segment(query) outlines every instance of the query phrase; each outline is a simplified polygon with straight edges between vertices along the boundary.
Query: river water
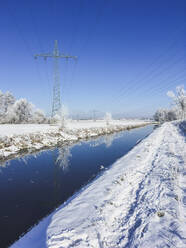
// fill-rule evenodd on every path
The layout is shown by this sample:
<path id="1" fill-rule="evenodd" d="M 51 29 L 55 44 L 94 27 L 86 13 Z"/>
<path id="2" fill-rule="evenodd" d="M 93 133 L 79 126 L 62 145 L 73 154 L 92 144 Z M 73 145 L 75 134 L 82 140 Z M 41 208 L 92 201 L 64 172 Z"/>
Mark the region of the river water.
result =
<path id="1" fill-rule="evenodd" d="M 153 131 L 153 125 L 147 126 L 109 135 L 102 136 L 98 138 L 50 150 L 40 152 L 33 155 L 28 155 L 17 159 L 13 159 L 9 161 L 0 163 L 0 248 L 8 247 L 8 246 L 26 232 L 34 225 L 60 205 L 81 188 L 105 170 L 109 168 L 116 160 L 124 155 L 138 143 L 142 139 L 143 139 Z"/>

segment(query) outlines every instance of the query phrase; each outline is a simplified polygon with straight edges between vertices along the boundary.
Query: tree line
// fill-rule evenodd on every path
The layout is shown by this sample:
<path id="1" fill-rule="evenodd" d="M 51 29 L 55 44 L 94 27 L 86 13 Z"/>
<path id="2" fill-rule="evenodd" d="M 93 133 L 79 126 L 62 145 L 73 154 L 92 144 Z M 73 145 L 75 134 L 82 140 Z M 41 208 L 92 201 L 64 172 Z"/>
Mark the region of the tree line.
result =
<path id="1" fill-rule="evenodd" d="M 186 91 L 184 90 L 184 86 L 177 86 L 176 88 L 176 92 L 170 91 L 167 92 L 167 96 L 171 98 L 172 100 L 172 105 L 170 109 L 168 109 L 162 108 L 157 110 L 154 115 L 154 119 L 159 122 L 174 121 L 172 120 L 186 119 Z"/>
<path id="2" fill-rule="evenodd" d="M 2 124 L 9 123 L 13 124 L 24 123 L 48 123 L 48 119 L 45 115 L 42 110 L 38 109 L 36 109 L 34 105 L 23 98 L 16 100 L 16 98 L 9 92 L 2 93 L 0 90 L 0 123 Z"/>

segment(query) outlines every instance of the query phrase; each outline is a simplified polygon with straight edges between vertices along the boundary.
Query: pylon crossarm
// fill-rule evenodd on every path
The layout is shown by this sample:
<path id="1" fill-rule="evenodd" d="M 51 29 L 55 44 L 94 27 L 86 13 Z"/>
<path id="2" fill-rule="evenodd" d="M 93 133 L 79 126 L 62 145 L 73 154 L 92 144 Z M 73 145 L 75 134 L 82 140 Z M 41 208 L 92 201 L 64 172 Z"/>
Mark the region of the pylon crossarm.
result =
<path id="1" fill-rule="evenodd" d="M 53 55 L 51 54 L 37 54 L 33 57 L 37 58 L 38 57 L 42 57 L 46 58 L 49 57 L 53 57 Z"/>
<path id="2" fill-rule="evenodd" d="M 47 57 L 54 58 L 60 58 L 71 59 L 69 58 L 76 60 L 77 60 L 77 57 L 76 56 L 64 55 L 63 54 L 59 55 L 47 54 L 38 54 L 34 55 L 35 58 L 40 57 L 49 58 Z"/>
<path id="3" fill-rule="evenodd" d="M 72 58 L 73 59 L 77 59 L 77 57 L 75 56 L 67 55 L 61 54 L 57 56 L 54 57 L 60 58 L 64 58 L 68 59 Z"/>

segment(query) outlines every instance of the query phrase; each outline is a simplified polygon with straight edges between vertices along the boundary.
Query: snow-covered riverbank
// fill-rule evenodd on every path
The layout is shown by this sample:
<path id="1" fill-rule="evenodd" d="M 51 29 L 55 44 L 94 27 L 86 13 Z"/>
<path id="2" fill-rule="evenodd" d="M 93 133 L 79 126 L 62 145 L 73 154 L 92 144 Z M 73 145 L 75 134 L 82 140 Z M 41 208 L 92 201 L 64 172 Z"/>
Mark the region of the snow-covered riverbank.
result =
<path id="1" fill-rule="evenodd" d="M 152 134 L 140 143 L 125 156 L 118 160 L 110 169 L 105 171 L 102 175 L 74 196 L 66 203 L 47 217 L 11 247 L 17 248 L 29 247 L 79 247 L 83 248 L 88 247 L 111 247 L 115 248 L 120 247 L 124 247 L 128 248 L 135 247 L 153 247 L 186 247 L 186 169 L 186 155 L 185 130 L 186 124 L 176 122 L 174 123 L 165 123 L 161 127 L 156 129 Z"/>
<path id="2" fill-rule="evenodd" d="M 54 146 L 66 142 L 75 142 L 79 140 L 88 138 L 120 131 L 130 128 L 138 127 L 146 125 L 151 122 L 139 120 L 124 120 L 122 121 L 112 120 L 108 126 L 105 121 L 72 121 L 67 123 L 67 128 L 63 131 L 58 125 L 38 124 L 14 124 L 0 125 L 0 159 L 4 159 L 14 155 L 21 152 L 30 152 Z"/>

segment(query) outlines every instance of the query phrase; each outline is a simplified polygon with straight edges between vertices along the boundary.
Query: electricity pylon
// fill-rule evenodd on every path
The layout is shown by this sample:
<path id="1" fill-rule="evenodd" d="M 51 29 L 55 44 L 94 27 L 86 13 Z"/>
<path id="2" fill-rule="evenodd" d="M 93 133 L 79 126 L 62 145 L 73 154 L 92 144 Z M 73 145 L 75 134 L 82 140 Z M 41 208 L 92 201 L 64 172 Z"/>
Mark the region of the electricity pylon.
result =
<path id="1" fill-rule="evenodd" d="M 60 85 L 60 80 L 59 65 L 58 60 L 61 58 L 63 58 L 67 60 L 71 58 L 75 60 L 78 58 L 75 56 L 66 55 L 59 53 L 58 45 L 58 41 L 56 40 L 55 39 L 54 49 L 53 53 L 39 54 L 37 54 L 34 56 L 37 60 L 37 57 L 43 57 L 45 61 L 48 58 L 53 58 L 54 60 L 54 79 L 53 92 L 52 109 L 52 117 L 56 114 L 57 114 L 61 107 L 61 102 Z"/>

